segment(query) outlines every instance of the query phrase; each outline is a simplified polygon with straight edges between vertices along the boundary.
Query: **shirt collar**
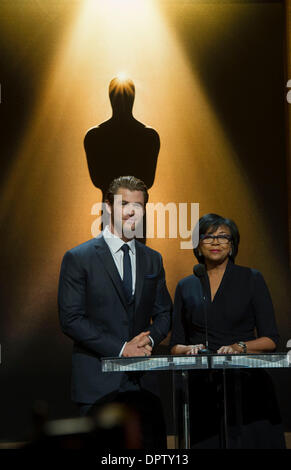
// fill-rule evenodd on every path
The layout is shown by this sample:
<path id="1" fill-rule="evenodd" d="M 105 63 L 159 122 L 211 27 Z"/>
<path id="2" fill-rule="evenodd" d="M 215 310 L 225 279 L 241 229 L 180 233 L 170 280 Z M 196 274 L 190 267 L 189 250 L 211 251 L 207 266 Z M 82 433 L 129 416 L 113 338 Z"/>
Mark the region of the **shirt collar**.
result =
<path id="1" fill-rule="evenodd" d="M 123 245 L 125 242 L 117 236 L 111 232 L 108 225 L 104 228 L 103 235 L 105 241 L 109 247 L 112 252 L 115 253 L 120 250 L 120 249 Z M 135 253 L 135 240 L 133 239 L 126 243 L 127 244 L 132 252 L 134 255 Z"/>

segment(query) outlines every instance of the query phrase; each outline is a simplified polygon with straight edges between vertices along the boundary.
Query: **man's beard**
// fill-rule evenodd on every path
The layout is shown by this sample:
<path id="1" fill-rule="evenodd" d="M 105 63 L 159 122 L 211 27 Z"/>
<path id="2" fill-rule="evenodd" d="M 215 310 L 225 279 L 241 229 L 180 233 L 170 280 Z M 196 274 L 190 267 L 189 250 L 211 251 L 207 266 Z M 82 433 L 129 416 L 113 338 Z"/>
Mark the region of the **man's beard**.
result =
<path id="1" fill-rule="evenodd" d="M 128 221 L 123 222 L 121 218 L 118 217 L 118 221 L 114 219 L 114 213 L 112 213 L 111 222 L 113 229 L 114 227 L 114 232 L 116 232 L 119 236 L 123 236 L 128 239 L 139 238 L 143 238 L 144 234 L 144 230 L 143 223 L 144 217 L 138 220 L 133 220 L 131 223 L 128 219 Z"/>

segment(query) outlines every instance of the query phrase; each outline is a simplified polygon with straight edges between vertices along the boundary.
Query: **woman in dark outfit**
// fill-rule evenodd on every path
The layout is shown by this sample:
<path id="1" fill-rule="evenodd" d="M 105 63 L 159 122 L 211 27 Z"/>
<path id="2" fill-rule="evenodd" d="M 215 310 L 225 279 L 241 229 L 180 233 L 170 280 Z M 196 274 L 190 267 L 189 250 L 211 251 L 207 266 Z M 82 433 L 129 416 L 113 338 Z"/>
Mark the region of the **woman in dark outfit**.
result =
<path id="1" fill-rule="evenodd" d="M 274 351 L 279 340 L 271 297 L 262 275 L 257 270 L 236 265 L 234 261 L 238 251 L 239 233 L 234 222 L 214 214 L 207 214 L 199 220 L 199 246 L 193 251 L 200 264 L 205 264 L 207 289 L 206 295 L 208 318 L 208 346 L 211 351 L 217 353 L 261 353 Z M 284 448 L 285 444 L 280 415 L 272 382 L 266 371 L 262 369 L 227 370 L 226 380 L 228 403 L 228 443 L 230 448 Z M 221 446 L 219 435 L 221 423 L 222 370 L 215 370 L 210 373 L 202 370 L 190 373 L 190 389 L 191 447 L 202 448 L 216 448 Z M 197 354 L 198 350 L 205 348 L 205 319 L 202 301 L 203 295 L 201 283 L 198 277 L 191 275 L 181 280 L 176 288 L 172 334 L 170 344 L 172 354 Z"/>

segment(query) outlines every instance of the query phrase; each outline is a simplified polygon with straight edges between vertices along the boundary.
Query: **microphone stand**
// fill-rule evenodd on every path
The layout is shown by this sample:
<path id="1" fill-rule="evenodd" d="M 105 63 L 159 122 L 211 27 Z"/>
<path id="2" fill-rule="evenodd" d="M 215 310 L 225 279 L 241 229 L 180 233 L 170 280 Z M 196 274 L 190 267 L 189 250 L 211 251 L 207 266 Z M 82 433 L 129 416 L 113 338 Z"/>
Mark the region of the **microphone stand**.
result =
<path id="1" fill-rule="evenodd" d="M 211 360 L 210 356 L 212 353 L 209 348 L 208 339 L 208 320 L 207 299 L 206 295 L 207 291 L 207 274 L 205 266 L 203 264 L 199 264 L 194 266 L 193 271 L 194 275 L 198 277 L 202 287 L 203 297 L 204 324 L 205 322 L 205 349 L 199 350 L 198 352 L 199 354 L 208 355 L 208 366 L 211 370 Z M 228 428 L 227 407 L 227 402 L 226 379 L 226 371 L 227 370 L 223 369 L 222 386 L 222 409 L 223 411 L 221 419 L 221 427 L 220 432 L 221 444 L 221 448 L 229 448 L 227 426 Z"/>
<path id="2" fill-rule="evenodd" d="M 208 324 L 207 305 L 207 301 L 205 293 L 205 290 L 203 289 L 204 290 L 203 301 L 204 320 L 205 326 L 205 348 L 198 351 L 199 354 L 211 354 L 208 343 Z M 202 285 L 204 288 L 202 278 L 201 280 Z"/>
<path id="3" fill-rule="evenodd" d="M 193 272 L 195 276 L 199 278 L 202 287 L 203 297 L 202 296 L 203 302 L 202 301 L 203 307 L 204 316 L 205 332 L 205 348 L 198 351 L 199 354 L 211 354 L 208 343 L 208 322 L 207 301 L 206 293 L 207 291 L 207 282 L 206 278 L 207 274 L 206 271 L 205 266 L 201 264 L 193 266 Z"/>

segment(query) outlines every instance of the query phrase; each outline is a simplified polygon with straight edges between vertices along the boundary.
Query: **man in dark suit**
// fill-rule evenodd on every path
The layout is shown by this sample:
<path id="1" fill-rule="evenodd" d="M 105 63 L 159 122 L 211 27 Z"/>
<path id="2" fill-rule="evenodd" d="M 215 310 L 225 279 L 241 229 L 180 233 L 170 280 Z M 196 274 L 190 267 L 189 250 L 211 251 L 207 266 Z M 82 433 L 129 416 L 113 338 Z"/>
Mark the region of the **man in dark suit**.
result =
<path id="1" fill-rule="evenodd" d="M 113 393 L 153 390 L 154 374 L 101 373 L 101 357 L 126 357 L 151 355 L 152 348 L 160 343 L 168 334 L 170 327 L 170 315 L 172 304 L 166 285 L 162 259 L 160 254 L 132 238 L 143 218 L 148 197 L 147 188 L 143 182 L 134 177 L 119 177 L 112 182 L 106 196 L 106 203 L 110 216 L 110 225 L 106 227 L 100 236 L 90 240 L 68 251 L 65 255 L 62 263 L 59 286 L 59 312 L 62 331 L 74 341 L 72 365 L 72 399 L 80 405 L 81 414 L 86 414 L 95 402 Z"/>

